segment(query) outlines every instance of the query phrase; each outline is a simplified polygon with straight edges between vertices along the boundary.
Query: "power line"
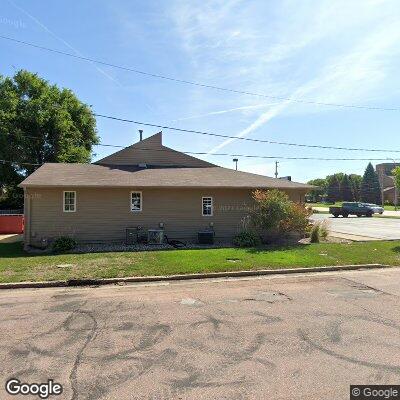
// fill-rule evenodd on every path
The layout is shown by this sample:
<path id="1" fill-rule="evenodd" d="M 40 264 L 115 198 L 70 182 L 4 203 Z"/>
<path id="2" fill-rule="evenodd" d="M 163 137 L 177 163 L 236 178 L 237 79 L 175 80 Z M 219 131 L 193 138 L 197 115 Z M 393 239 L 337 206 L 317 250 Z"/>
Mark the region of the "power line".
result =
<path id="1" fill-rule="evenodd" d="M 379 149 L 361 148 L 337 147 L 332 146 L 312 145 L 285 142 L 281 142 L 262 139 L 256 139 L 232 136 L 208 132 L 191 130 L 149 123 L 125 119 L 99 114 L 93 114 L 96 116 L 124 122 L 170 130 L 174 131 L 185 132 L 204 135 L 225 138 L 229 138 L 254 142 L 300 147 L 311 148 L 327 149 L 351 151 L 379 152 L 392 153 L 400 153 L 400 150 Z M 128 146 L 101 143 L 97 143 L 96 146 L 119 148 L 124 148 Z M 18 134 L 21 136 L 38 140 L 42 139 L 33 135 Z M 215 153 L 203 153 L 211 155 Z"/>
<path id="2" fill-rule="evenodd" d="M 257 139 L 242 137 L 233 136 L 202 131 L 193 130 L 149 123 L 133 120 L 115 117 L 102 114 L 93 113 L 95 116 L 108 119 L 115 120 L 128 123 L 132 123 L 138 125 L 146 126 L 169 130 L 210 136 L 230 139 L 234 139 L 253 142 L 262 143 L 281 145 L 289 146 L 310 148 L 329 149 L 337 150 L 356 151 L 376 152 L 395 153 L 400 153 L 400 150 L 378 149 L 363 148 L 341 147 L 330 146 L 316 145 L 311 145 L 296 143 L 285 142 L 275 141 L 263 139 Z"/>
<path id="3" fill-rule="evenodd" d="M 387 107 L 367 106 L 352 104 L 331 103 L 308 100 L 303 100 L 294 98 L 279 96 L 275 96 L 223 87 L 196 82 L 167 76 L 148 72 L 107 62 L 59 50 L 16 39 L 8 36 L 0 35 L 0 38 L 27 46 L 54 53 L 102 65 L 150 77 L 162 79 L 184 84 L 216 90 L 265 98 L 283 101 L 315 105 L 334 107 L 372 110 L 379 111 L 400 111 L 400 108 L 396 107 L 391 108 Z"/>
<path id="4" fill-rule="evenodd" d="M 278 156 L 268 156 L 248 154 L 217 153 L 213 153 L 212 156 L 218 156 L 241 157 L 245 158 L 266 159 L 295 160 L 303 160 L 326 161 L 387 161 L 387 158 L 336 158 L 314 157 L 300 157 Z M 36 163 L 29 163 L 5 160 L 0 160 L 0 163 L 6 164 L 5 163 L 25 165 L 43 165 Z M 134 150 L 141 151 L 171 152 L 171 149 L 164 149 L 142 148 L 138 148 Z M 210 155 L 206 152 L 179 151 L 179 152 L 190 155 Z M 124 146 L 108 145 L 109 146 L 121 148 L 125 148 Z"/>

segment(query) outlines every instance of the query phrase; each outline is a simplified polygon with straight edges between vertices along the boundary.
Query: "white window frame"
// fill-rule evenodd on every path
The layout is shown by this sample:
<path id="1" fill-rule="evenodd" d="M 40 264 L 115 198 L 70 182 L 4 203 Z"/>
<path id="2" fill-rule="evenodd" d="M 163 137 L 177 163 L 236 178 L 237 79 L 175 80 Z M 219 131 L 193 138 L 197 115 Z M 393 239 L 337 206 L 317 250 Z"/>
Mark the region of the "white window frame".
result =
<path id="1" fill-rule="evenodd" d="M 142 191 L 131 191 L 130 194 L 130 208 L 131 212 L 136 213 L 138 212 L 142 212 L 143 206 L 143 196 Z M 134 194 L 140 194 L 140 209 L 133 209 L 132 195 Z"/>
<path id="2" fill-rule="evenodd" d="M 202 197 L 201 208 L 202 212 L 202 216 L 207 217 L 212 217 L 213 215 L 214 204 L 213 200 L 213 196 L 204 196 Z M 207 199 L 211 199 L 211 214 L 204 214 L 204 200 Z"/>
<path id="3" fill-rule="evenodd" d="M 76 191 L 72 191 L 68 190 L 70 191 L 63 191 L 63 212 L 66 213 L 73 213 L 77 211 L 77 193 Z M 74 193 L 74 204 L 73 202 L 74 209 L 72 210 L 66 210 L 66 205 L 65 201 L 66 193 Z"/>

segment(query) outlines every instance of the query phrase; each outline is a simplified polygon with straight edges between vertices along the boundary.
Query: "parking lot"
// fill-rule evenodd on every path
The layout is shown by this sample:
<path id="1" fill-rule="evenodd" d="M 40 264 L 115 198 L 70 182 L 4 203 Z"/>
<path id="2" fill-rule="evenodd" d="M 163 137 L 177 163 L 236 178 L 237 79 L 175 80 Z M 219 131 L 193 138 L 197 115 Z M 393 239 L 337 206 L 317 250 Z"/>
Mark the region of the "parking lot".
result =
<path id="1" fill-rule="evenodd" d="M 377 217 L 371 218 L 358 218 L 354 216 L 350 216 L 347 218 L 335 218 L 329 214 L 313 214 L 312 219 L 316 221 L 326 221 L 329 225 L 329 230 L 332 236 L 347 238 L 354 240 L 389 240 L 400 239 L 400 219 L 392 218 L 381 218 Z"/>

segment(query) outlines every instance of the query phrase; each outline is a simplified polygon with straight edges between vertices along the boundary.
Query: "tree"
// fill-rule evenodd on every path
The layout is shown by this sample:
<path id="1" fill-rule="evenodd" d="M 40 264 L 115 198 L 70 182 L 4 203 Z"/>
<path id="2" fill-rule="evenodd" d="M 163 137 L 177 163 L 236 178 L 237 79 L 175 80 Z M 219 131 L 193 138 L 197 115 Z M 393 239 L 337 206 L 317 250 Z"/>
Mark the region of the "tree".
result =
<path id="1" fill-rule="evenodd" d="M 354 200 L 353 191 L 352 192 L 351 182 L 348 175 L 344 173 L 340 186 L 341 200 L 344 201 L 349 202 Z"/>
<path id="2" fill-rule="evenodd" d="M 52 85 L 37 75 L 21 69 L 12 78 L 0 76 L 0 158 L 12 162 L 0 165 L 0 187 L 3 193 L 2 201 L 4 206 L 9 206 L 13 203 L 23 204 L 23 196 L 15 194 L 18 190 L 17 185 L 38 167 L 33 164 L 41 164 L 45 162 L 74 162 L 83 163 L 90 162 L 92 154 L 92 146 L 98 143 L 98 138 L 96 134 L 96 120 L 90 107 L 79 100 L 71 90 Z"/>
<path id="3" fill-rule="evenodd" d="M 397 189 L 400 189 L 400 167 L 398 166 L 393 169 L 392 173 L 394 177 L 394 179 L 395 185 Z"/>
<path id="4" fill-rule="evenodd" d="M 330 202 L 336 202 L 340 200 L 340 182 L 338 179 L 336 173 L 335 175 L 329 176 L 327 178 L 327 192 L 326 190 L 327 197 L 327 201 Z"/>
<path id="5" fill-rule="evenodd" d="M 257 205 L 256 209 L 251 217 L 252 223 L 257 227 L 267 232 L 274 231 L 274 233 L 278 233 L 279 229 L 279 225 L 281 221 L 287 218 L 290 212 L 290 205 L 288 195 L 282 191 L 276 190 L 269 190 L 265 191 L 261 190 L 257 190 L 253 192 L 253 197 Z"/>
<path id="6" fill-rule="evenodd" d="M 382 200 L 380 184 L 376 173 L 371 163 L 369 163 L 367 167 L 363 176 L 361 187 L 361 201 L 368 203 L 381 204 Z"/>
<path id="7" fill-rule="evenodd" d="M 398 200 L 398 195 L 400 187 L 400 167 L 398 166 L 394 168 L 392 172 L 394 179 L 396 193 L 395 191 L 395 206 L 397 210 Z"/>
<path id="8" fill-rule="evenodd" d="M 350 174 L 349 177 L 352 189 L 354 201 L 360 201 L 361 190 L 362 176 L 355 174 Z"/>
<path id="9" fill-rule="evenodd" d="M 311 199 L 312 202 L 319 202 L 321 199 L 326 193 L 327 182 L 326 179 L 322 178 L 317 178 L 319 179 L 314 179 L 307 182 L 310 185 L 316 186 L 316 188 L 310 191 L 307 196 Z"/>
<path id="10" fill-rule="evenodd" d="M 253 192 L 253 197 L 257 205 L 256 209 L 251 213 L 251 221 L 255 227 L 259 229 L 262 233 L 267 234 L 270 240 L 278 239 L 280 236 L 292 233 L 304 234 L 309 226 L 309 221 L 310 211 L 306 209 L 303 205 L 297 204 L 290 200 L 287 194 L 281 191 L 275 189 L 273 190 L 257 190 Z"/>

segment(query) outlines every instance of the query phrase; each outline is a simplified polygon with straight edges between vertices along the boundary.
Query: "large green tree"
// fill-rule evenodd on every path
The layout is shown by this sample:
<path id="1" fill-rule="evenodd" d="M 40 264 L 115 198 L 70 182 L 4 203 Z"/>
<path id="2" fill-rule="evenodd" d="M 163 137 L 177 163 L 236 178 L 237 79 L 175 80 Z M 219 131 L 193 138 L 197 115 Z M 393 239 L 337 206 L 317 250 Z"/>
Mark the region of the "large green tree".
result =
<path id="1" fill-rule="evenodd" d="M 351 182 L 348 175 L 344 174 L 340 184 L 340 192 L 341 196 L 340 196 L 342 201 L 350 202 L 354 200 L 353 192 L 351 184 Z"/>
<path id="2" fill-rule="evenodd" d="M 362 176 L 361 176 L 357 174 L 350 174 L 349 177 L 352 189 L 354 201 L 360 201 L 361 191 Z"/>
<path id="3" fill-rule="evenodd" d="M 58 87 L 41 78 L 36 74 L 21 69 L 12 78 L 0 76 L 0 160 L 6 160 L 0 163 L 0 206 L 5 207 L 22 206 L 23 202 L 22 196 L 18 192 L 17 185 L 40 165 L 46 162 L 71 162 L 83 163 L 90 162 L 92 154 L 92 146 L 98 142 L 96 131 L 96 120 L 90 107 L 79 100 L 71 90 Z"/>
<path id="4" fill-rule="evenodd" d="M 328 202 L 336 202 L 341 200 L 340 191 L 340 181 L 337 174 L 330 176 L 327 177 L 327 182 L 328 182 L 326 191 L 327 199 Z"/>
<path id="5" fill-rule="evenodd" d="M 312 185 L 316 187 L 308 193 L 308 198 L 310 198 L 312 202 L 317 202 L 321 201 L 321 199 L 325 194 L 326 193 L 327 181 L 325 178 L 316 178 L 318 179 L 314 179 L 307 182 L 310 185 Z"/>
<path id="6" fill-rule="evenodd" d="M 363 176 L 361 187 L 361 201 L 368 203 L 381 204 L 382 200 L 381 190 L 379 181 L 378 176 L 370 162 L 367 167 Z"/>

